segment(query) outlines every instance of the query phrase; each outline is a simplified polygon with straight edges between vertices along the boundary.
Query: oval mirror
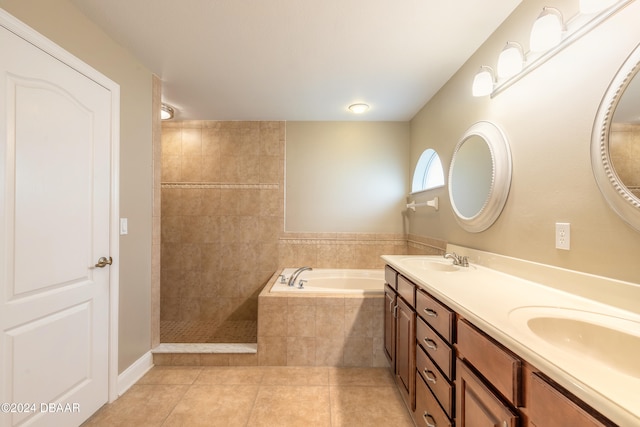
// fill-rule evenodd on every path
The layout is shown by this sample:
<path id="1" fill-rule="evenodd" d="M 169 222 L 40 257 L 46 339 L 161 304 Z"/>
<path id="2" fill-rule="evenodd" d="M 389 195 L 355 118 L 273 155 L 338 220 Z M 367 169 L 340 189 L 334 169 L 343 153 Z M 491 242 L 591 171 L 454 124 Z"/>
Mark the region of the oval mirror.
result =
<path id="1" fill-rule="evenodd" d="M 638 76 L 640 68 L 640 45 L 638 45 L 619 70 L 606 92 L 597 113 L 592 134 L 591 157 L 593 172 L 601 192 L 612 209 L 624 220 L 635 229 L 640 231 L 640 80 Z"/>
<path id="2" fill-rule="evenodd" d="M 510 186 L 512 165 L 510 151 L 507 140 L 501 129 L 491 122 L 481 121 L 470 127 L 458 143 L 454 152 L 449 172 L 449 196 L 456 220 L 466 230 L 472 232 L 482 232 L 492 225 L 499 216 L 506 202 Z"/>

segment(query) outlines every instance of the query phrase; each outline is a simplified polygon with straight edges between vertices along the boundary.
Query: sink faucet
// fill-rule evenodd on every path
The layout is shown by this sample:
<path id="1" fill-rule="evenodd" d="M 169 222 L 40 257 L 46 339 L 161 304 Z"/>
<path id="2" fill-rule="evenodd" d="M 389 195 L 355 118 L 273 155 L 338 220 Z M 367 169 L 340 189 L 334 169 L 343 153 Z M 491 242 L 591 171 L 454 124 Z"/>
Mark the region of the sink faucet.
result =
<path id="1" fill-rule="evenodd" d="M 303 271 L 312 270 L 314 270 L 310 267 L 301 267 L 294 271 L 290 277 L 288 282 L 288 286 L 293 287 L 297 278 Z"/>
<path id="2" fill-rule="evenodd" d="M 460 257 L 454 252 L 450 253 L 445 253 L 444 256 L 445 259 L 453 259 L 453 265 L 461 266 L 463 267 L 467 267 L 469 266 L 468 257 L 464 256 Z"/>

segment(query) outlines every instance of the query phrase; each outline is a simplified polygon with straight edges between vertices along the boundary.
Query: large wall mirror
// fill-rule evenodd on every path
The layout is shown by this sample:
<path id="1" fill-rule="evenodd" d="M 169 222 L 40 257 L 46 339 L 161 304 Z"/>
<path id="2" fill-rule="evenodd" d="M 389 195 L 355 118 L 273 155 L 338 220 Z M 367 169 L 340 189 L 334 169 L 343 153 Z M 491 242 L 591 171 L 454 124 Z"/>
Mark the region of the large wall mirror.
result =
<path id="1" fill-rule="evenodd" d="M 603 195 L 613 210 L 635 229 L 640 231 L 640 75 L 640 45 L 638 45 L 620 69 L 606 92 L 597 114 L 592 135 L 591 150 L 592 166 L 597 183 Z"/>
<path id="2" fill-rule="evenodd" d="M 453 156 L 449 172 L 449 196 L 456 220 L 466 230 L 470 232 L 482 232 L 492 225 L 499 216 L 506 202 L 510 186 L 512 169 L 510 149 L 505 135 L 500 128 L 491 122 L 481 121 L 470 127 L 457 144 Z"/>

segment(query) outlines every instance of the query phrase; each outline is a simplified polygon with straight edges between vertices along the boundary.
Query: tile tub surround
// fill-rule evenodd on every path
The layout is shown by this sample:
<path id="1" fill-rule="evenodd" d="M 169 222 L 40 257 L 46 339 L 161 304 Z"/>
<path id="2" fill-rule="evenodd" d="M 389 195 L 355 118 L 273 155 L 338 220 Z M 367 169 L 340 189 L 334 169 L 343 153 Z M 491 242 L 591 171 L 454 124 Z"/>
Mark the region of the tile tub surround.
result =
<path id="1" fill-rule="evenodd" d="M 264 366 L 314 366 L 357 367 L 387 367 L 388 363 L 383 351 L 384 307 L 384 294 L 373 296 L 339 296 L 335 295 L 297 296 L 285 293 L 277 294 L 269 294 L 269 289 L 277 278 L 277 273 L 259 296 L 258 331 L 258 364 Z"/>
<path id="2" fill-rule="evenodd" d="M 308 265 L 318 268 L 383 269 L 385 264 L 381 257 L 383 255 L 399 255 L 410 254 L 433 255 L 443 254 L 447 242 L 437 239 L 412 235 L 379 233 L 311 233 L 283 232 L 279 240 L 279 268 Z"/>

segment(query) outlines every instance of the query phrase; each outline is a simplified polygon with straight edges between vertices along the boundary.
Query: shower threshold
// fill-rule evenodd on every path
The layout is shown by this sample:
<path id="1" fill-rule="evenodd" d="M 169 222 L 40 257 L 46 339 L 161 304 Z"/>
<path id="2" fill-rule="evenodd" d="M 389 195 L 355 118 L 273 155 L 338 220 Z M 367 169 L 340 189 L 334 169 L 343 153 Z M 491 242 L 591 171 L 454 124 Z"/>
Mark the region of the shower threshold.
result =
<path id="1" fill-rule="evenodd" d="M 161 343 L 151 351 L 154 354 L 163 354 L 167 353 L 172 354 L 186 353 L 191 354 L 253 354 L 257 353 L 257 343 Z"/>

